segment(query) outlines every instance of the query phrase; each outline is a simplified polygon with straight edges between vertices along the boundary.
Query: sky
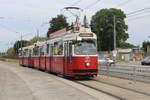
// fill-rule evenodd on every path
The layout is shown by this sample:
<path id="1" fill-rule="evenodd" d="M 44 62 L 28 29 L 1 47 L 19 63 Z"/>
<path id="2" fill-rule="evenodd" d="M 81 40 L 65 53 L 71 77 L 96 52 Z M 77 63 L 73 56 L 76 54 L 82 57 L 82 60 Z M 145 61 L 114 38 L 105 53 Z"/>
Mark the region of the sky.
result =
<path id="1" fill-rule="evenodd" d="M 46 36 L 46 35 L 49 25 L 48 23 L 50 19 L 54 17 L 58 14 L 64 14 L 66 15 L 69 22 L 73 21 L 72 17 L 74 17 L 70 14 L 61 10 L 65 7 L 70 6 L 75 6 L 79 7 L 83 9 L 82 15 L 81 16 L 86 14 L 90 22 L 91 15 L 92 16 L 98 11 L 101 9 L 106 8 L 116 8 L 120 9 L 126 13 L 124 14 L 127 14 L 131 12 L 145 8 L 150 7 L 150 0 L 0 0 L 0 52 L 4 52 L 5 51 L 10 47 L 12 47 L 15 41 L 20 40 L 21 34 L 23 35 L 23 39 L 28 40 L 32 38 L 37 35 L 37 29 L 39 32 L 41 37 L 42 36 Z M 150 37 L 150 9 L 149 12 L 144 13 L 132 16 L 128 16 L 125 20 L 129 28 L 128 31 L 129 35 L 129 39 L 126 41 L 135 45 L 141 45 L 143 41 L 147 41 L 150 40 L 149 35 Z"/>

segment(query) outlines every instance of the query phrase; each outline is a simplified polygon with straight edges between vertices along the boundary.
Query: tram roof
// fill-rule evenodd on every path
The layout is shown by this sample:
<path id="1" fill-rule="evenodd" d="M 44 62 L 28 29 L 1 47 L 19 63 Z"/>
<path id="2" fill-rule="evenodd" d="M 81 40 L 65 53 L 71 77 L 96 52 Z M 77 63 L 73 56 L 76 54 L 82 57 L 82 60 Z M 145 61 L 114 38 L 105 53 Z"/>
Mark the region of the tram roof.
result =
<path id="1" fill-rule="evenodd" d="M 82 38 L 97 39 L 96 36 L 97 35 L 93 33 L 90 28 L 88 28 L 80 27 L 79 31 L 75 31 L 69 30 L 70 31 L 65 31 L 65 29 L 62 29 L 56 32 L 53 33 L 57 35 L 55 36 L 56 35 L 51 35 L 52 37 L 47 41 L 48 43 L 52 42 L 50 43 L 59 41 L 63 40 L 62 41 L 77 40 L 81 40 Z M 85 36 L 80 36 L 80 34 L 92 34 L 91 38 L 90 36 L 87 36 L 83 35 Z"/>
<path id="2" fill-rule="evenodd" d="M 91 33 L 91 29 L 89 28 L 80 27 L 79 31 L 75 31 L 69 30 L 70 31 L 65 31 L 65 29 L 63 29 L 57 32 L 62 32 L 64 33 L 59 35 L 58 35 L 59 34 L 60 33 L 54 32 L 55 35 L 56 33 L 57 36 L 46 41 L 34 43 L 33 45 L 21 48 L 24 50 L 25 49 L 31 49 L 35 47 L 35 46 L 39 46 L 46 45 L 48 43 L 53 43 L 59 41 L 65 41 L 78 40 L 82 40 L 83 38 L 90 39 L 97 39 L 96 34 L 95 35 L 92 31 Z M 85 34 L 94 34 L 90 37 L 91 36 L 85 36 Z M 82 34 L 84 36 L 79 36 Z M 20 47 L 19 51 L 21 49 Z"/>
<path id="3" fill-rule="evenodd" d="M 31 45 L 29 46 L 28 46 L 20 48 L 19 49 L 19 50 L 23 49 L 21 50 L 30 49 L 31 49 L 35 46 Z"/>

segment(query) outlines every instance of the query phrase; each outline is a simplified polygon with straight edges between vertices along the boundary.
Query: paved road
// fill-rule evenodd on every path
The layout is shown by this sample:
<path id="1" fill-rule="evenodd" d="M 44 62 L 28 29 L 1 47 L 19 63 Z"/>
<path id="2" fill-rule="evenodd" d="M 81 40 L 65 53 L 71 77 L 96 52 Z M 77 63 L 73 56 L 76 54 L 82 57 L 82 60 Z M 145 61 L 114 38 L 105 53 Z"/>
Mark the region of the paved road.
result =
<path id="1" fill-rule="evenodd" d="M 1 65 L 0 63 L 0 100 L 34 100 L 34 96 L 33 98 L 31 90 L 28 87 L 26 83 L 18 76 L 11 71 L 5 68 L 2 68 L 4 67 L 2 63 Z M 1 67 L 2 65 L 3 67 Z"/>
<path id="2" fill-rule="evenodd" d="M 12 63 L 0 62 L 0 100 L 116 100 L 116 98 L 112 98 L 112 97 L 103 93 L 101 93 L 91 89 L 75 83 L 68 80 L 57 77 L 50 74 L 38 71 L 34 69 L 27 68 L 18 66 L 16 63 Z"/>

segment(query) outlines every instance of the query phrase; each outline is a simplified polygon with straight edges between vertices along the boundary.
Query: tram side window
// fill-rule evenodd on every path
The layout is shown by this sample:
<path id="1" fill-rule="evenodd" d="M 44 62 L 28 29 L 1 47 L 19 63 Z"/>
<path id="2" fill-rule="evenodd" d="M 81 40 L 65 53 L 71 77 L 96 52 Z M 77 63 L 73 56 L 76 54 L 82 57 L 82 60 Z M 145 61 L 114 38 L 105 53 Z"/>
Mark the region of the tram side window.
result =
<path id="1" fill-rule="evenodd" d="M 23 49 L 22 53 L 24 57 L 25 55 L 25 51 Z"/>
<path id="2" fill-rule="evenodd" d="M 19 56 L 22 56 L 22 50 L 19 50 Z"/>
<path id="3" fill-rule="evenodd" d="M 22 55 L 27 56 L 28 56 L 28 49 L 25 49 L 23 53 L 25 53 Z"/>
<path id="4" fill-rule="evenodd" d="M 64 46 L 64 55 L 67 56 L 67 43 L 65 43 Z"/>
<path id="5" fill-rule="evenodd" d="M 54 42 L 53 53 L 55 55 L 63 55 L 63 46 L 62 42 L 58 43 L 57 41 L 55 44 Z"/>
<path id="6" fill-rule="evenodd" d="M 23 56 L 26 56 L 26 52 L 24 50 L 23 52 Z"/>
<path id="7" fill-rule="evenodd" d="M 72 55 L 72 43 L 69 43 L 69 57 L 73 56 Z"/>
<path id="8" fill-rule="evenodd" d="M 40 55 L 42 55 L 42 48 L 40 48 Z"/>
<path id="9" fill-rule="evenodd" d="M 39 47 L 34 47 L 33 50 L 33 54 L 34 56 L 38 56 L 39 54 Z"/>
<path id="10" fill-rule="evenodd" d="M 46 52 L 48 55 L 50 50 L 49 49 L 50 45 L 48 43 L 47 45 Z"/>
<path id="11" fill-rule="evenodd" d="M 58 54 L 58 50 L 57 45 L 58 47 L 58 42 L 55 42 L 53 48 L 53 55 L 57 55 Z"/>
<path id="12" fill-rule="evenodd" d="M 40 55 L 43 56 L 44 56 L 43 46 L 42 48 L 41 46 L 40 51 Z"/>
<path id="13" fill-rule="evenodd" d="M 34 56 L 34 48 L 32 48 L 32 54 L 30 55 Z"/>
<path id="14" fill-rule="evenodd" d="M 32 55 L 32 50 L 30 48 L 29 53 L 29 57 L 33 56 Z"/>
<path id="15" fill-rule="evenodd" d="M 60 44 L 58 48 L 58 55 L 63 55 L 63 44 Z"/>

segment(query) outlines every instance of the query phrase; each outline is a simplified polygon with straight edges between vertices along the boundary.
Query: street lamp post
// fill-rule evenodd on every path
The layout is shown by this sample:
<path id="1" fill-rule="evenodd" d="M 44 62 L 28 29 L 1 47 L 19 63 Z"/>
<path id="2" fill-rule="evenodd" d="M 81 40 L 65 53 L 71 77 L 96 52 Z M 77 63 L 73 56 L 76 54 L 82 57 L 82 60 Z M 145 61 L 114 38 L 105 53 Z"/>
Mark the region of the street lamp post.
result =
<path id="1" fill-rule="evenodd" d="M 102 45 L 101 47 L 102 43 L 102 38 L 100 37 L 102 37 L 99 32 L 99 36 L 100 46 L 100 51 L 102 51 Z M 104 28 L 100 28 L 100 31 L 102 35 L 103 29 Z"/>

